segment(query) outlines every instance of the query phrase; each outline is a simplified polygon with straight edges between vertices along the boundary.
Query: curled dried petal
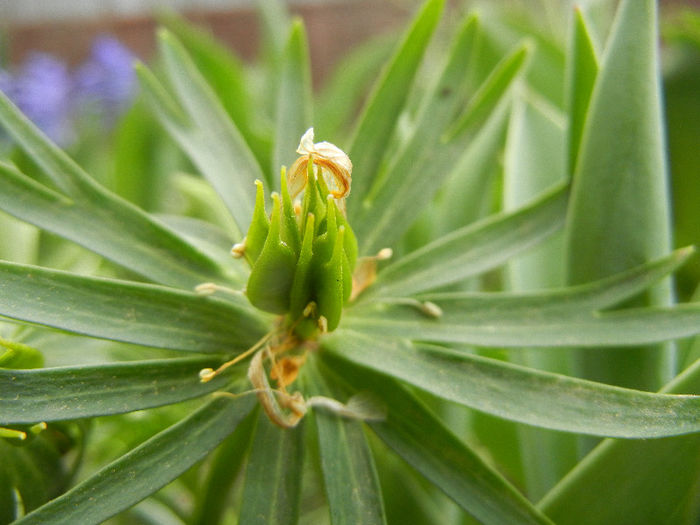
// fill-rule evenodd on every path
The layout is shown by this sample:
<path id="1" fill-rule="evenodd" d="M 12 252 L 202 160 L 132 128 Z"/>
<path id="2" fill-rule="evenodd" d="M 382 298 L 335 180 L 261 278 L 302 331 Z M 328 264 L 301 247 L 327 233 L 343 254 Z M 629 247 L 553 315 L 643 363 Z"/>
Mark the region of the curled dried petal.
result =
<path id="1" fill-rule="evenodd" d="M 350 193 L 351 185 L 352 164 L 347 154 L 335 145 L 325 141 L 317 143 L 313 143 L 314 133 L 313 128 L 309 128 L 302 137 L 297 151 L 301 156 L 294 162 L 288 173 L 288 189 L 292 199 L 302 191 L 307 183 L 307 165 L 309 161 L 320 168 L 322 175 L 331 195 L 336 199 L 343 199 Z"/>

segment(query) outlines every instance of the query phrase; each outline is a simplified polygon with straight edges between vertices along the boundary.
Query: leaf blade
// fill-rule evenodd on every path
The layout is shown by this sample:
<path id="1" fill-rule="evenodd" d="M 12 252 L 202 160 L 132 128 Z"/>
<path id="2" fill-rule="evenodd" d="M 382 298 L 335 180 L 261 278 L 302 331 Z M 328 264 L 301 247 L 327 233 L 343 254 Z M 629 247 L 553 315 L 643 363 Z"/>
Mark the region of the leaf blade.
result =
<path id="1" fill-rule="evenodd" d="M 623 310 L 610 313 L 569 316 L 559 314 L 555 311 L 541 310 L 542 317 L 525 318 L 519 313 L 503 318 L 492 310 L 490 317 L 477 315 L 473 310 L 465 311 L 451 310 L 444 298 L 438 305 L 443 315 L 432 317 L 421 310 L 421 303 L 400 303 L 396 306 L 381 306 L 354 310 L 352 315 L 345 315 L 343 326 L 371 334 L 445 343 L 460 343 L 478 346 L 516 347 L 529 346 L 555 347 L 576 346 L 584 347 L 611 346 L 623 347 L 657 343 L 697 335 L 700 331 L 700 304 L 685 304 L 670 308 L 643 308 Z"/>
<path id="2" fill-rule="evenodd" d="M 231 302 L 164 287 L 109 279 L 80 276 L 66 272 L 0 261 L 0 314 L 13 319 L 44 325 L 84 335 L 149 346 L 199 352 L 218 352 L 225 353 L 245 350 L 267 331 L 264 321 L 241 299 Z"/>
<path id="3" fill-rule="evenodd" d="M 66 524 L 83 523 L 87 525 L 99 523 L 140 501 L 177 477 L 212 450 L 232 432 L 254 404 L 253 398 L 240 398 L 235 401 L 220 398 L 206 405 L 190 416 L 153 437 L 57 498 L 17 521 L 17 525 L 27 525 L 45 523 Z"/>
<path id="4" fill-rule="evenodd" d="M 270 168 L 274 181 L 282 166 L 290 167 L 296 158 L 296 151 L 300 138 L 307 129 L 311 127 L 312 113 L 311 73 L 310 69 L 308 44 L 303 22 L 296 19 L 291 26 L 288 40 L 285 47 L 283 63 L 282 61 L 276 102 L 275 133 L 272 161 Z"/>
<path id="5" fill-rule="evenodd" d="M 303 424 L 293 429 L 282 429 L 273 425 L 265 413 L 260 411 L 247 468 L 241 509 L 239 516 L 240 523 L 286 525 L 293 525 L 297 523 L 299 512 L 301 488 L 300 480 L 303 462 Z"/>
<path id="6" fill-rule="evenodd" d="M 397 382 L 363 368 L 354 367 L 345 361 L 327 358 L 327 366 L 361 391 L 368 391 L 378 396 L 389 408 L 386 421 L 370 423 L 370 427 L 382 440 L 409 464 L 444 492 L 481 523 L 495 525 L 505 523 L 519 524 L 532 523 L 544 524 L 551 522 L 535 509 L 517 490 L 444 426 L 419 399 Z"/>
<path id="7" fill-rule="evenodd" d="M 198 373 L 202 368 L 211 367 L 216 360 L 198 357 L 194 358 L 144 361 L 94 366 L 82 366 L 25 370 L 12 370 L 0 369 L 0 424 L 6 425 L 69 420 L 97 416 L 123 413 L 175 403 L 203 395 L 222 388 L 229 380 L 218 377 L 208 383 L 201 383 Z"/>
<path id="8" fill-rule="evenodd" d="M 62 151 L 49 141 L 4 95 L 0 93 L 0 120 L 25 151 L 34 155 L 34 159 L 66 192 L 67 196 L 46 187 L 29 178 L 11 165 L 0 163 L 0 206 L 10 214 L 75 242 L 131 270 L 162 283 L 193 286 L 196 281 L 221 279 L 223 273 L 219 265 L 194 248 L 173 232 L 155 219 L 126 201 L 109 192 L 94 181 Z"/>
<path id="9" fill-rule="evenodd" d="M 428 43 L 442 11 L 444 0 L 428 0 L 421 9 L 376 85 L 363 112 L 348 151 L 354 167 L 353 193 L 356 198 L 348 200 L 348 216 L 352 224 L 360 204 L 370 187 L 400 113 L 407 98 L 409 90 Z"/>
<path id="10" fill-rule="evenodd" d="M 621 519 L 646 522 L 659 522 L 678 524 L 690 524 L 697 520 L 700 510 L 697 499 L 697 488 L 700 477 L 700 436 L 696 434 L 649 441 L 634 441 L 607 439 L 600 444 L 587 456 L 538 503 L 538 507 L 558 522 L 566 525 L 581 524 L 591 519 L 602 525 L 619 523 Z M 700 394 L 700 360 L 694 364 L 661 390 L 666 393 L 687 393 Z M 595 487 L 596 497 L 591 498 L 591 487 Z"/>
<path id="11" fill-rule="evenodd" d="M 253 154 L 234 123 L 233 123 L 183 47 L 171 33 L 161 29 L 159 36 L 159 50 L 164 60 L 167 75 L 173 87 L 177 101 L 189 119 L 190 126 L 176 128 L 173 121 L 164 123 L 179 144 L 217 191 L 234 218 L 241 232 L 245 231 L 252 215 L 254 200 L 253 184 L 256 179 L 264 180 L 264 174 Z"/>
<path id="12" fill-rule="evenodd" d="M 383 296 L 410 295 L 459 281 L 502 264 L 515 253 L 526 248 L 560 228 L 563 224 L 567 203 L 567 188 L 563 186 L 552 190 L 530 205 L 510 214 L 494 216 L 446 235 L 383 269 L 379 274 L 375 283 L 362 298 L 366 299 Z"/>
<path id="13" fill-rule="evenodd" d="M 358 421 L 344 419 L 332 414 L 317 411 L 312 414 L 319 442 L 319 450 L 326 494 L 330 509 L 331 521 L 332 525 L 340 525 L 361 523 L 366 524 L 385 524 L 386 521 L 380 489 L 372 456 L 361 425 Z M 310 395 L 321 395 L 335 397 L 313 362 L 307 362 L 304 370 L 306 387 Z"/>
<path id="14" fill-rule="evenodd" d="M 440 141 L 440 136 L 461 104 L 468 88 L 468 75 L 478 30 L 478 19 L 470 16 L 461 26 L 452 44 L 442 70 L 425 96 L 418 112 L 412 134 L 393 156 L 386 171 L 374 180 L 363 200 L 361 208 L 353 222 L 360 244 L 360 253 L 369 254 L 392 244 L 411 226 L 417 215 L 430 201 L 440 187 L 440 183 L 451 171 L 452 165 L 463 149 L 463 144 L 446 144 Z M 428 178 L 425 172 L 432 172 Z"/>
<path id="15" fill-rule="evenodd" d="M 606 276 L 668 253 L 671 245 L 668 183 L 662 114 L 660 100 L 656 2 L 652 0 L 626 1 L 620 3 L 591 97 L 581 141 L 572 187 L 571 203 L 567 220 L 567 266 L 569 283 L 579 283 Z M 672 376 L 673 349 L 669 347 L 663 351 L 653 348 L 631 348 L 623 352 L 580 356 L 580 374 L 606 382 L 656 390 Z M 649 289 L 634 305 L 664 306 L 672 303 L 671 283 L 665 282 Z"/>
<path id="16" fill-rule="evenodd" d="M 408 382 L 435 395 L 504 418 L 546 428 L 586 434 L 632 438 L 658 437 L 700 432 L 700 396 L 668 396 L 625 389 L 531 369 L 500 361 L 437 347 L 410 343 L 402 339 L 383 339 L 377 336 L 371 337 L 346 330 L 338 330 L 332 337 L 324 340 L 324 349 L 337 357 Z"/>

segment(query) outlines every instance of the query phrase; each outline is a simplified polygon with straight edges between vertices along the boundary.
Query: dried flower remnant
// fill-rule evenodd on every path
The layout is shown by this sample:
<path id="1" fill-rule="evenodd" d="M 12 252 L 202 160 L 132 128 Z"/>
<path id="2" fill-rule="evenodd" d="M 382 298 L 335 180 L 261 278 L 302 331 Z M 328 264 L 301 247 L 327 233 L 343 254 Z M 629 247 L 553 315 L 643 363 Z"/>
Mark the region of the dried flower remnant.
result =
<path id="1" fill-rule="evenodd" d="M 309 128 L 302 137 L 296 152 L 301 155 L 293 164 L 288 173 L 288 188 L 292 200 L 303 191 L 308 182 L 307 165 L 310 160 L 318 167 L 331 195 L 336 199 L 341 210 L 345 211 L 344 199 L 350 193 L 351 185 L 352 163 L 346 153 L 332 143 L 324 142 L 314 143 L 314 128 Z"/>

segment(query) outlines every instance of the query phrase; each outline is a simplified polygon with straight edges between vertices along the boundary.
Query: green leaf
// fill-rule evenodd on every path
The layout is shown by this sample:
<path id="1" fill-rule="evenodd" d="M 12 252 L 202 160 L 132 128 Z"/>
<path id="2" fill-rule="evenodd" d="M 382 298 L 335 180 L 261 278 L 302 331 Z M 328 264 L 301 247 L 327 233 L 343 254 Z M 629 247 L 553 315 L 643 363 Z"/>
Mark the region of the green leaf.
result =
<path id="1" fill-rule="evenodd" d="M 249 274 L 249 267 L 231 256 L 231 251 L 234 241 L 227 231 L 207 221 L 183 215 L 163 215 L 159 214 L 155 216 L 193 246 L 200 250 L 212 259 L 219 262 L 227 267 L 227 284 L 243 287 Z M 211 189 L 205 181 L 197 180 Z"/>
<path id="2" fill-rule="evenodd" d="M 445 140 L 451 140 L 471 127 L 475 126 L 491 113 L 523 70 L 527 62 L 528 57 L 532 55 L 532 44 L 525 42 L 519 45 L 496 65 L 470 100 L 468 105 L 459 119 L 446 134 Z"/>
<path id="3" fill-rule="evenodd" d="M 256 128 L 256 117 L 246 82 L 248 80 L 243 62 L 234 55 L 229 48 L 219 42 L 209 33 L 172 13 L 160 18 L 161 23 L 180 40 L 196 65 L 198 70 L 215 93 L 222 105 L 261 164 L 269 157 L 269 145 Z"/>
<path id="4" fill-rule="evenodd" d="M 281 57 L 283 53 L 285 45 L 285 37 L 287 34 L 290 23 L 289 16 L 286 6 L 283 0 L 256 0 L 256 7 L 259 15 L 262 32 L 262 42 L 267 60 L 275 61 Z"/>
<path id="5" fill-rule="evenodd" d="M 218 363 L 210 357 L 142 361 L 94 366 L 78 366 L 29 370 L 0 370 L 0 425 L 29 424 L 43 421 L 48 422 L 122 413 L 175 403 L 203 395 L 222 388 L 230 381 L 230 377 L 220 376 L 207 383 L 201 383 L 198 373 L 201 369 L 214 366 Z"/>
<path id="6" fill-rule="evenodd" d="M 5 369 L 26 369 L 39 368 L 44 366 L 44 359 L 43 354 L 36 349 L 28 345 L 8 340 L 0 337 L 0 349 L 3 353 L 0 353 L 0 370 Z"/>
<path id="7" fill-rule="evenodd" d="M 292 429 L 283 429 L 273 425 L 265 413 L 260 411 L 250 456 L 248 461 L 242 499 L 242 504 L 239 516 L 239 523 L 262 525 L 266 524 L 293 525 L 297 523 L 299 512 L 303 458 L 303 424 Z"/>
<path id="8" fill-rule="evenodd" d="M 17 525 L 25 525 L 51 523 L 56 525 L 81 523 L 85 525 L 98 524 L 142 500 L 176 478 L 205 456 L 232 432 L 254 405 L 254 398 L 248 397 L 235 400 L 220 398 L 206 405 L 188 417 L 158 434 L 79 484 L 64 494 L 17 521 Z"/>
<path id="9" fill-rule="evenodd" d="M 131 270 L 158 282 L 184 286 L 193 286 L 198 282 L 220 278 L 222 273 L 221 268 L 160 223 L 131 204 L 110 193 L 95 182 L 62 151 L 55 146 L 0 93 L 0 121 L 19 144 L 68 196 L 62 195 L 29 178 L 10 165 L 0 163 L 0 208 L 21 219 L 73 241 Z"/>
<path id="10" fill-rule="evenodd" d="M 663 125 L 660 104 L 656 2 L 652 0 L 625 0 L 620 4 L 591 97 L 573 182 L 567 228 L 568 270 L 569 282 L 575 284 L 607 276 L 668 253 L 670 246 L 670 214 Z M 606 382 L 655 390 L 668 379 L 671 371 L 669 347 L 662 352 L 657 348 L 634 348 L 623 351 L 581 355 L 581 372 L 584 376 Z M 664 282 L 649 290 L 635 305 L 668 305 L 671 301 L 670 282 Z"/>
<path id="11" fill-rule="evenodd" d="M 353 163 L 353 198 L 348 199 L 348 215 L 351 224 L 355 224 L 354 218 L 360 210 L 361 205 L 374 180 L 375 175 L 386 151 L 399 115 L 402 111 L 413 81 L 431 36 L 438 22 L 445 0 L 429 0 L 424 4 L 394 55 L 384 70 L 369 99 L 354 135 L 351 145 L 348 151 Z"/>
<path id="12" fill-rule="evenodd" d="M 369 254 L 394 243 L 408 229 L 422 209 L 429 203 L 440 187 L 442 180 L 448 176 L 456 159 L 463 151 L 464 144 L 443 144 L 439 137 L 463 103 L 468 86 L 468 74 L 478 28 L 477 17 L 469 17 L 456 36 L 441 74 L 434 81 L 419 110 L 413 132 L 399 150 L 392 154 L 392 159 L 386 171 L 374 179 L 368 193 L 364 196 L 361 209 L 352 220 L 360 243 L 360 253 Z M 353 194 L 351 200 L 359 197 Z"/>
<path id="13" fill-rule="evenodd" d="M 582 135 L 588 111 L 591 96 L 598 71 L 598 61 L 592 39 L 580 7 L 575 7 L 567 56 L 566 99 L 567 110 L 569 115 L 568 142 L 568 172 L 572 173 L 575 169 Z"/>
<path id="14" fill-rule="evenodd" d="M 404 296 L 410 295 L 460 281 L 498 266 L 515 254 L 535 244 L 563 226 L 568 196 L 567 187 L 558 187 L 529 205 L 513 213 L 497 215 L 448 234 L 413 252 L 388 266 L 380 272 L 374 285 L 361 298 Z"/>
<path id="15" fill-rule="evenodd" d="M 503 194 L 503 205 L 506 210 L 516 209 L 545 189 L 568 178 L 565 155 L 566 120 L 560 111 L 531 90 L 520 89 L 515 97 L 505 152 Z M 540 497 L 577 463 L 576 436 L 517 424 L 514 429 L 520 454 L 525 490 L 530 499 Z M 563 233 L 560 231 L 532 249 L 511 259 L 504 274 L 504 284 L 508 290 L 520 292 L 564 286 Z M 563 374 L 571 374 L 571 352 L 567 350 L 553 352 L 547 349 L 525 348 L 508 352 L 509 360 L 518 364 Z M 567 307 L 578 301 L 572 297 Z"/>
<path id="16" fill-rule="evenodd" d="M 499 105 L 478 131 L 474 135 L 440 191 L 436 205 L 428 211 L 435 218 L 438 226 L 436 231 L 441 234 L 453 231 L 472 223 L 490 213 L 493 204 L 492 200 L 493 192 L 492 188 L 501 172 L 500 157 L 502 153 L 510 111 L 510 101 L 506 100 L 503 104 Z"/>
<path id="17" fill-rule="evenodd" d="M 16 442 L 0 438 L 0 454 L 3 460 L 0 470 L 0 480 L 4 477 L 9 481 L 8 485 L 11 490 L 15 489 L 18 493 L 19 507 L 15 509 L 15 498 L 13 494 L 10 511 L 23 509 L 26 513 L 38 507 L 64 490 L 70 478 L 70 468 L 62 454 L 79 452 L 72 449 L 73 444 L 68 436 L 64 434 L 61 428 L 53 426 L 37 435 L 30 435 L 26 441 Z"/>
<path id="18" fill-rule="evenodd" d="M 160 127 L 146 107 L 140 96 L 133 104 L 119 119 L 113 133 L 113 173 L 110 183 L 115 193 L 145 210 L 157 210 L 164 193 L 159 185 L 170 166 L 167 162 L 163 162 L 165 150 L 172 145 L 158 139 Z"/>
<path id="19" fill-rule="evenodd" d="M 5 469 L 0 468 L 0 524 L 4 525 L 13 522 L 17 516 L 14 490 L 10 476 Z"/>
<path id="20" fill-rule="evenodd" d="M 49 140 L 10 100 L 4 93 L 0 92 L 0 122 L 8 133 L 21 148 L 43 171 L 55 185 L 59 189 L 71 196 L 94 193 L 99 187 L 67 154 Z"/>
<path id="21" fill-rule="evenodd" d="M 479 320 L 518 319 L 540 316 L 543 312 L 556 313 L 562 317 L 589 316 L 591 311 L 607 308 L 641 292 L 668 275 L 683 265 L 697 253 L 695 247 L 687 247 L 675 251 L 669 255 L 610 277 L 589 283 L 571 287 L 519 292 L 496 293 L 492 292 L 452 292 L 424 293 L 417 296 L 418 301 L 437 301 L 451 308 L 457 308 L 472 315 L 479 316 Z"/>
<path id="22" fill-rule="evenodd" d="M 196 352 L 236 353 L 247 349 L 267 331 L 266 322 L 240 297 L 226 301 L 193 293 L 157 286 L 101 278 L 85 277 L 69 273 L 0 261 L 0 315 L 19 320 L 95 337 L 150 346 Z"/>
<path id="23" fill-rule="evenodd" d="M 192 514 L 191 525 L 208 525 L 216 523 L 220 523 L 227 507 L 231 489 L 237 478 L 253 435 L 257 418 L 257 410 L 252 410 L 250 414 L 239 424 L 231 435 L 222 443 L 213 459 L 205 481 L 195 495 L 197 499 L 195 508 Z"/>
<path id="24" fill-rule="evenodd" d="M 438 347 L 411 343 L 403 339 L 385 339 L 378 336 L 370 336 L 347 330 L 339 330 L 323 341 L 323 348 L 338 357 L 405 381 L 437 396 L 499 417 L 546 428 L 592 435 L 633 438 L 659 437 L 700 432 L 700 396 L 675 396 L 650 393 L 621 388 L 527 368 L 501 361 Z"/>
<path id="25" fill-rule="evenodd" d="M 605 440 L 588 455 L 556 486 L 537 505 L 558 524 L 567 525 L 591 523 L 610 525 L 622 523 L 662 523 L 670 525 L 689 525 L 697 523 L 700 513 L 700 502 L 697 497 L 700 484 L 700 435 L 692 435 L 646 441 Z M 689 393 L 700 394 L 700 361 L 697 362 L 661 390 L 666 393 Z"/>
<path id="26" fill-rule="evenodd" d="M 515 101 L 511 117 L 506 145 L 503 190 L 503 206 L 506 211 L 516 210 L 547 189 L 568 179 L 565 166 L 565 120 L 559 111 L 532 93 L 522 91 Z M 507 285 L 514 290 L 538 289 L 564 285 L 563 242 L 562 231 L 532 249 L 510 260 L 507 267 Z"/>
<path id="27" fill-rule="evenodd" d="M 328 367 L 359 390 L 374 393 L 389 408 L 386 421 L 369 424 L 373 431 L 392 449 L 414 468 L 444 492 L 481 523 L 488 525 L 550 523 L 548 519 L 538 512 L 517 490 L 444 426 L 416 396 L 393 380 L 364 368 L 360 369 L 330 355 L 323 355 L 327 360 Z"/>
<path id="28" fill-rule="evenodd" d="M 358 117 L 357 112 L 363 102 L 369 88 L 378 75 L 382 65 L 387 61 L 396 42 L 397 34 L 391 33 L 374 37 L 348 50 L 348 54 L 335 63 L 317 98 L 317 102 L 314 120 L 314 127 L 318 137 L 328 137 L 333 142 L 339 140 L 339 135 L 344 137 L 348 126 Z"/>
<path id="29" fill-rule="evenodd" d="M 142 66 L 137 69 L 145 94 L 161 122 L 202 173 L 216 189 L 238 225 L 237 240 L 242 237 L 241 232 L 245 231 L 252 215 L 254 200 L 253 182 L 257 179 L 264 180 L 264 175 L 254 156 L 236 126 L 231 120 L 185 50 L 172 34 L 162 30 L 159 34 L 159 48 L 164 60 L 167 75 L 174 91 L 174 99 L 165 91 L 155 77 Z"/>
<path id="30" fill-rule="evenodd" d="M 537 346 L 547 347 L 568 346 L 594 347 L 599 346 L 632 346 L 656 343 L 697 335 L 700 331 L 700 304 L 685 304 L 672 308 L 638 308 L 608 313 L 595 313 L 572 315 L 547 308 L 513 311 L 508 315 L 503 315 L 495 309 L 482 312 L 473 309 L 475 301 L 469 300 L 462 304 L 462 297 L 441 298 L 437 304 L 443 315 L 435 315 L 433 307 L 417 300 L 395 300 L 395 305 L 381 305 L 354 310 L 345 314 L 343 326 L 370 334 L 446 343 L 461 343 L 478 346 L 528 347 Z"/>
<path id="31" fill-rule="evenodd" d="M 297 156 L 296 150 L 299 144 L 300 138 L 311 125 L 312 121 L 312 104 L 311 77 L 308 46 L 305 29 L 302 21 L 298 19 L 292 23 L 289 36 L 285 50 L 279 78 L 276 104 L 275 129 L 275 136 L 271 170 L 274 181 L 282 166 L 291 167 Z"/>
<path id="32" fill-rule="evenodd" d="M 326 494 L 330 510 L 331 523 L 334 525 L 357 524 L 369 525 L 386 523 L 381 493 L 373 460 L 361 423 L 357 421 L 342 418 L 336 415 L 321 411 L 315 411 L 312 416 L 318 436 L 319 450 Z M 309 396 L 318 395 L 337 398 L 336 390 L 332 390 L 316 368 L 314 361 L 307 361 L 303 371 L 305 375 L 305 390 Z"/>

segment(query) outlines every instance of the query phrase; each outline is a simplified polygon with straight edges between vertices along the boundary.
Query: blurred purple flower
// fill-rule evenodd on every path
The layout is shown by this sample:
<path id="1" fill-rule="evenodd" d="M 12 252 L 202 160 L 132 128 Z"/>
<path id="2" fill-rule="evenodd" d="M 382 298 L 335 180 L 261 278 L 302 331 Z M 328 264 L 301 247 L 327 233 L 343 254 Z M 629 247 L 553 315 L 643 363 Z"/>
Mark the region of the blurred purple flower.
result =
<path id="1" fill-rule="evenodd" d="M 97 38 L 93 44 L 90 57 L 75 73 L 75 100 L 76 108 L 81 111 L 85 110 L 102 119 L 105 125 L 110 125 L 116 117 L 125 107 L 134 95 L 136 81 L 133 69 L 133 62 L 135 58 L 131 51 L 114 38 L 107 36 L 102 36 Z"/>
<path id="2" fill-rule="evenodd" d="M 52 140 L 61 145 L 66 145 L 74 139 L 74 132 L 71 119 L 71 102 L 72 80 L 67 67 L 64 63 L 47 54 L 41 53 L 34 53 L 27 58 L 20 68 L 13 75 L 5 71 L 0 71 L 0 88 L 20 109 L 23 113 L 47 134 Z"/>
<path id="3" fill-rule="evenodd" d="M 68 145 L 76 139 L 74 125 L 76 120 L 87 117 L 104 129 L 112 126 L 116 118 L 135 95 L 136 81 L 132 65 L 135 56 L 116 39 L 108 36 L 100 36 L 93 44 L 90 56 L 72 75 L 64 63 L 47 54 L 37 53 L 30 55 L 17 70 L 10 72 L 0 69 L 0 88 L 20 109 L 32 121 L 55 142 L 62 146 Z"/>

